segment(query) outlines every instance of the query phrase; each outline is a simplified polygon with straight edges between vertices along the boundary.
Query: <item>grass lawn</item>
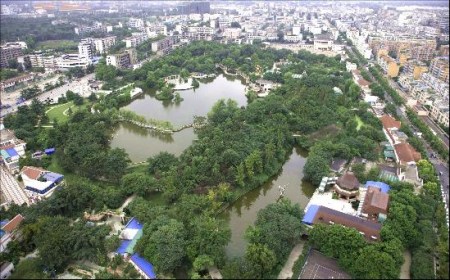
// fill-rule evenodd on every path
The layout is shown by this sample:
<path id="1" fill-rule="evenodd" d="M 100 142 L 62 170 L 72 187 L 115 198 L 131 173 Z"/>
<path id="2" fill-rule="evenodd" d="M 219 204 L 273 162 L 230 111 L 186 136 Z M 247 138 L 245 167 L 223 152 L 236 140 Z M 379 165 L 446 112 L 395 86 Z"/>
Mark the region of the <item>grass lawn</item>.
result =
<path id="1" fill-rule="evenodd" d="M 49 109 L 48 109 L 46 113 L 48 117 L 50 122 L 52 122 L 56 119 L 59 122 L 65 122 L 67 121 L 69 117 L 68 115 L 64 115 L 64 112 L 70 108 L 70 107 L 74 107 L 74 105 L 72 101 L 64 104 L 59 104 L 54 106 Z M 71 109 L 74 110 L 74 108 Z"/>
<path id="2" fill-rule="evenodd" d="M 357 125 L 356 130 L 359 131 L 364 124 L 364 123 L 360 118 L 359 116 L 355 116 L 355 121 L 356 119 Z"/>
<path id="3" fill-rule="evenodd" d="M 69 119 L 69 115 L 67 115 L 67 111 L 70 107 L 73 113 L 77 111 L 78 110 L 86 108 L 87 106 L 91 104 L 87 99 L 85 99 L 83 104 L 79 106 L 73 104 L 73 101 L 68 102 L 63 104 L 58 104 L 49 108 L 46 112 L 47 115 L 49 119 L 49 122 L 52 123 L 55 119 L 59 122 L 65 122 Z"/>
<path id="4" fill-rule="evenodd" d="M 78 45 L 78 43 L 74 41 L 68 40 L 49 40 L 47 41 L 43 41 L 38 43 L 36 48 L 39 49 L 43 50 L 52 49 L 77 49 Z"/>

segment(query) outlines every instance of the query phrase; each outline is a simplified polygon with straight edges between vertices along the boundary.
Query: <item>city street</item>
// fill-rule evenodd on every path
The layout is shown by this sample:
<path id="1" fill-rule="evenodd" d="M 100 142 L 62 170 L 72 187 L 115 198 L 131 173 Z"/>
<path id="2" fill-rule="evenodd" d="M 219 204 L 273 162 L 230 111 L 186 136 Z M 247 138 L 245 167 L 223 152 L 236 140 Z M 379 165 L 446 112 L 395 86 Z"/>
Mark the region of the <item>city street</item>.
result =
<path id="1" fill-rule="evenodd" d="M 447 135 L 443 132 L 441 128 L 436 125 L 428 116 L 422 116 L 421 119 L 428 124 L 431 130 L 435 132 L 438 137 L 443 141 L 447 148 L 448 150 L 449 146 L 449 139 Z M 397 83 L 390 79 L 388 79 L 389 82 L 391 86 L 392 87 L 397 90 L 397 91 L 401 96 L 403 99 L 407 99 L 407 95 L 403 90 Z"/>

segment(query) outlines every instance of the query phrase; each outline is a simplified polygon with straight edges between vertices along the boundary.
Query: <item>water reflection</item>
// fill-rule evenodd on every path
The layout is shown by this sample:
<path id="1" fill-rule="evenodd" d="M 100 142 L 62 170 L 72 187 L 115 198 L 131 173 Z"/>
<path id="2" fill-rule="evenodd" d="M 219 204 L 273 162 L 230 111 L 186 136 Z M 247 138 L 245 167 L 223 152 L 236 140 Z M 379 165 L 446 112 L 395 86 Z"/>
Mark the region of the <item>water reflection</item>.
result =
<path id="1" fill-rule="evenodd" d="M 220 99 L 232 99 L 236 101 L 239 106 L 244 106 L 248 103 L 245 94 L 245 85 L 242 80 L 232 76 L 228 77 L 220 75 L 215 78 L 200 79 L 200 88 L 188 90 L 178 92 L 184 100 L 179 103 L 175 103 L 170 101 L 162 101 L 155 99 L 155 90 L 150 90 L 126 106 L 125 109 L 130 110 L 148 118 L 170 121 L 176 127 L 187 124 L 192 123 L 194 115 L 201 116 L 206 116 L 214 104 Z M 184 149 L 190 146 L 196 137 L 192 129 L 185 130 L 172 134 L 161 134 L 151 130 L 140 128 L 128 123 L 124 123 L 119 125 L 115 131 L 114 136 L 111 142 L 112 147 L 124 148 L 128 153 L 132 161 L 136 162 L 145 160 L 149 157 L 157 154 L 162 151 L 166 151 L 176 155 L 180 155 Z"/>
<path id="2" fill-rule="evenodd" d="M 276 202 L 279 198 L 279 194 L 278 185 L 287 185 L 285 192 L 285 197 L 289 198 L 294 203 L 299 203 L 302 209 L 306 206 L 314 190 L 314 186 L 303 180 L 303 168 L 306 161 L 307 153 L 300 149 L 294 148 L 289 158 L 283 166 L 281 172 L 274 177 L 261 187 L 251 191 L 238 200 L 221 215 L 224 219 L 228 221 L 232 232 L 231 240 L 226 249 L 227 257 L 243 256 L 247 243 L 244 238 L 244 234 L 249 225 L 252 225 L 256 219 L 257 212 L 265 207 L 269 204 Z"/>

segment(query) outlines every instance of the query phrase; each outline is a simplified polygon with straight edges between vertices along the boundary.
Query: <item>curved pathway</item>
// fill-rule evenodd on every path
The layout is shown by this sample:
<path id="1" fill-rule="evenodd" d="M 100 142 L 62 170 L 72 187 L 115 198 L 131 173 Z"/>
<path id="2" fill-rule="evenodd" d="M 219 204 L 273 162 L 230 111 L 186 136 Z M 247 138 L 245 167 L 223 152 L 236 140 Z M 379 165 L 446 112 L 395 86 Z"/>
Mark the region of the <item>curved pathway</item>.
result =
<path id="1" fill-rule="evenodd" d="M 293 249 L 290 254 L 287 261 L 282 269 L 279 274 L 277 279 L 289 279 L 292 277 L 293 273 L 292 269 L 295 263 L 299 257 L 302 253 L 305 241 L 300 241 Z"/>

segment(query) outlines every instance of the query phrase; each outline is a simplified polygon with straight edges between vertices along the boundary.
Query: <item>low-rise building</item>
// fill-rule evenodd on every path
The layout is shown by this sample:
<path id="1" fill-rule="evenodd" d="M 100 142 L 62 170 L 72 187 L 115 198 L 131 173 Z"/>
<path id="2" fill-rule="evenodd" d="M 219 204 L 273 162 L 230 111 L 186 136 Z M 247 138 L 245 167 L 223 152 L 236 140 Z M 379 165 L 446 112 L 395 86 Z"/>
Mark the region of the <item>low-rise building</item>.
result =
<path id="1" fill-rule="evenodd" d="M 362 208 L 362 212 L 365 217 L 366 215 L 369 220 L 380 221 L 384 221 L 388 213 L 389 195 L 385 192 L 384 192 L 379 188 L 370 185 L 367 189 L 365 197 L 363 203 Z"/>
<path id="2" fill-rule="evenodd" d="M 21 171 L 21 175 L 25 188 L 26 193 L 32 198 L 38 198 L 49 197 L 52 193 L 56 186 L 58 186 L 63 180 L 64 176 L 60 174 L 48 171 L 44 169 L 37 167 L 28 166 L 24 166 Z"/>
<path id="3" fill-rule="evenodd" d="M 15 88 L 15 86 L 22 83 L 26 83 L 31 81 L 34 80 L 35 76 L 34 74 L 26 74 L 24 75 L 8 79 L 1 82 L 0 83 L 0 92 L 5 92 L 3 91 L 9 90 Z"/>
<path id="4" fill-rule="evenodd" d="M 21 234 L 20 235 L 19 227 L 24 218 L 21 214 L 17 214 L 13 219 L 9 220 L 5 220 L 0 222 L 1 227 L 0 234 L 0 253 L 6 251 L 7 247 L 7 244 L 12 241 L 19 239 Z"/>
<path id="5" fill-rule="evenodd" d="M 320 34 L 314 35 L 314 50 L 327 51 L 332 51 L 333 47 L 333 39 L 331 34 L 330 33 L 326 33 L 324 34 Z"/>
<path id="6" fill-rule="evenodd" d="M 318 224 L 332 225 L 337 224 L 347 227 L 353 228 L 360 232 L 364 237 L 368 241 L 376 241 L 380 240 L 381 224 L 373 221 L 364 219 L 359 217 L 347 214 L 322 206 L 314 205 L 310 205 L 307 212 L 306 212 L 302 221 L 304 224 L 311 226 Z"/>
<path id="7" fill-rule="evenodd" d="M 335 192 L 342 198 L 344 198 L 350 200 L 357 198 L 359 191 L 360 183 L 356 177 L 353 173 L 354 172 L 347 172 L 340 176 L 333 187 Z"/>
<path id="8" fill-rule="evenodd" d="M 4 263 L 0 263 L 0 278 L 2 279 L 6 279 L 10 277 L 14 269 L 14 264 L 10 262 L 2 262 Z"/>

